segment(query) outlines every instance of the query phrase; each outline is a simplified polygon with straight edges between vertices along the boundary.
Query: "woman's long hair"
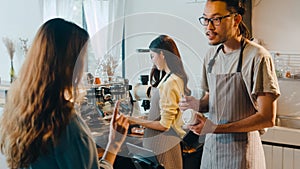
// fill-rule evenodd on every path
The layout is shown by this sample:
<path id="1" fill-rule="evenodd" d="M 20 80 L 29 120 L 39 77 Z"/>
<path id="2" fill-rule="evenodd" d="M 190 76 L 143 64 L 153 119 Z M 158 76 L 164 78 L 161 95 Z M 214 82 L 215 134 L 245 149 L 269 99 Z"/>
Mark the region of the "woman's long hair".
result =
<path id="1" fill-rule="evenodd" d="M 47 152 L 51 146 L 56 144 L 59 139 L 60 135 L 68 123 L 71 116 L 75 113 L 73 100 L 76 100 L 76 95 L 74 91 L 76 88 L 82 73 L 86 47 L 86 43 L 89 37 L 87 32 L 75 24 L 61 19 L 57 18 L 48 21 L 42 25 L 37 34 L 28 53 L 17 78 L 9 90 L 6 103 L 0 125 L 0 146 L 1 150 L 6 157 L 8 166 L 13 169 L 27 167 L 37 159 L 42 154 Z"/>
<path id="2" fill-rule="evenodd" d="M 150 43 L 149 48 L 152 51 L 156 53 L 158 53 L 163 52 L 167 65 L 169 68 L 171 72 L 175 74 L 183 80 L 184 84 L 184 93 L 185 95 L 189 95 L 191 94 L 191 90 L 187 87 L 188 79 L 187 75 L 184 69 L 180 54 L 175 42 L 174 41 L 173 39 L 166 35 L 161 35 L 155 39 Z M 155 66 L 152 70 L 153 73 L 157 73 L 157 68 L 155 71 Z"/>

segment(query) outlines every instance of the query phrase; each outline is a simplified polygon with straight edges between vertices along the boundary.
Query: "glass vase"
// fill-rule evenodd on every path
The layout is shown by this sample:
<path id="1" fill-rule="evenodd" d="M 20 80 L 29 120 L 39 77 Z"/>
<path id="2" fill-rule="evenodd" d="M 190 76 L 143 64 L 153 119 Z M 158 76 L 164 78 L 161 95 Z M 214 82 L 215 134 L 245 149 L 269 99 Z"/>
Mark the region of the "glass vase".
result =
<path id="1" fill-rule="evenodd" d="M 10 83 L 12 83 L 13 82 L 15 77 L 15 73 L 13 65 L 13 61 L 11 60 L 10 74 Z"/>

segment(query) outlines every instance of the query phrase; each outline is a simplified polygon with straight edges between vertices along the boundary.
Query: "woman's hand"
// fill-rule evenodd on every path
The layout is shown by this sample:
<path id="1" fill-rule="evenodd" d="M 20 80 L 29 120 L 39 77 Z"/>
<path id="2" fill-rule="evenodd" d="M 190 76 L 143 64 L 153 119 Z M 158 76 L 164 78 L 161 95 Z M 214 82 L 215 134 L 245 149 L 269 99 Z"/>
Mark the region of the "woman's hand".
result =
<path id="1" fill-rule="evenodd" d="M 181 98 L 179 103 L 179 107 L 181 111 L 184 111 L 188 109 L 192 109 L 196 111 L 198 111 L 199 107 L 199 100 L 192 96 L 182 96 L 182 98 Z"/>
<path id="2" fill-rule="evenodd" d="M 117 154 L 119 151 L 121 147 L 121 146 L 125 140 L 128 130 L 129 126 L 128 119 L 124 116 L 122 114 L 118 116 L 119 109 L 119 101 L 117 101 L 115 106 L 112 119 L 110 123 L 110 130 L 109 134 L 108 143 L 106 149 L 102 158 L 103 159 L 113 165 L 114 162 Z"/>
<path id="3" fill-rule="evenodd" d="M 123 114 L 119 115 L 119 106 L 120 102 L 118 101 L 117 101 L 114 109 L 113 116 L 110 123 L 110 129 L 109 140 L 109 144 L 115 144 L 115 145 L 120 147 L 124 141 L 126 137 L 126 135 L 128 131 L 129 125 L 128 118 L 126 118 Z"/>

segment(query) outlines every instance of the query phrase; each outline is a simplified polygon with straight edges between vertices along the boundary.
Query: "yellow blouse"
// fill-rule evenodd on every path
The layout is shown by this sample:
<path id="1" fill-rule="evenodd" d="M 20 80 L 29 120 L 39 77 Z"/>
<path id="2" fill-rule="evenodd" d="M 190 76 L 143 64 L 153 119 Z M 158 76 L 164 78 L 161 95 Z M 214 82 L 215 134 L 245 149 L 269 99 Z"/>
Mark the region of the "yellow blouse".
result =
<path id="1" fill-rule="evenodd" d="M 179 102 L 180 98 L 183 93 L 184 89 L 184 84 L 183 80 L 176 75 L 172 73 L 168 78 L 168 73 L 162 80 L 158 86 L 159 90 L 160 98 L 160 113 L 161 117 L 160 124 L 165 127 L 168 128 L 172 127 L 177 133 L 181 138 L 185 135 L 185 131 L 182 128 L 183 123 L 182 118 L 181 119 L 182 114 L 179 108 Z"/>

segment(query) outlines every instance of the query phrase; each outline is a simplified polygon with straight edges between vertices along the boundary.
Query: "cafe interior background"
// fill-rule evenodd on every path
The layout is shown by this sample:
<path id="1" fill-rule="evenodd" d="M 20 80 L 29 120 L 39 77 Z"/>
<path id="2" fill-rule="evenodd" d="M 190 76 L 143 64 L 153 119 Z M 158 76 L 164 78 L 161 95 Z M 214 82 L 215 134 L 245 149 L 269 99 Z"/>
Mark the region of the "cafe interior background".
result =
<path id="1" fill-rule="evenodd" d="M 149 55 L 146 50 L 150 41 L 160 34 L 166 34 L 175 39 L 181 54 L 184 65 L 190 79 L 189 84 L 194 96 L 201 96 L 198 86 L 200 74 L 198 69 L 209 46 L 198 19 L 203 13 L 204 0 L 93 0 L 29 0 L 25 1 L 15 0 L 1 1 L 0 12 L 0 19 L 1 23 L 0 30 L 0 98 L 2 108 L 5 102 L 5 96 L 4 91 L 9 89 L 11 62 L 12 61 L 16 77 L 35 34 L 42 23 L 53 17 L 61 17 L 74 22 L 88 30 L 91 37 L 91 48 L 96 50 L 89 50 L 89 58 L 86 71 L 94 74 L 99 64 L 110 59 L 118 64 L 114 75 L 128 79 L 131 86 L 140 83 L 140 76 L 149 74 L 152 65 Z M 256 41 L 268 49 L 274 58 L 276 69 L 278 74 L 280 87 L 282 94 L 278 102 L 277 125 L 269 130 L 262 138 L 266 155 L 267 167 L 271 169 L 296 169 L 300 162 L 300 142 L 300 80 L 300 48 L 299 44 L 300 34 L 300 12 L 298 8 L 300 4 L 299 0 L 253 0 L 248 2 L 248 11 L 245 20 Z M 5 44 L 7 40 L 13 42 L 15 50 L 12 60 Z M 5 168 L 5 160 L 0 153 L 0 169 Z"/>

